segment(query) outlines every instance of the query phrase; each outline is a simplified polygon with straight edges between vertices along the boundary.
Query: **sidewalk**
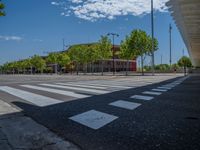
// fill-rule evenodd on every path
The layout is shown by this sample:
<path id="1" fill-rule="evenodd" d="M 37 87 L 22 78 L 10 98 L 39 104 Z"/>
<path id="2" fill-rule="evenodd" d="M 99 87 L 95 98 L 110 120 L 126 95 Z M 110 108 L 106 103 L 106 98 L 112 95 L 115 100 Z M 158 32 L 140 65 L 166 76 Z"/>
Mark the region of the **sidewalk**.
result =
<path id="1" fill-rule="evenodd" d="M 0 150 L 53 150 L 78 150 L 80 149 L 71 143 L 63 140 L 43 126 L 39 124 L 38 124 L 30 118 L 25 116 L 18 110 L 1 100 L 0 101 Z"/>

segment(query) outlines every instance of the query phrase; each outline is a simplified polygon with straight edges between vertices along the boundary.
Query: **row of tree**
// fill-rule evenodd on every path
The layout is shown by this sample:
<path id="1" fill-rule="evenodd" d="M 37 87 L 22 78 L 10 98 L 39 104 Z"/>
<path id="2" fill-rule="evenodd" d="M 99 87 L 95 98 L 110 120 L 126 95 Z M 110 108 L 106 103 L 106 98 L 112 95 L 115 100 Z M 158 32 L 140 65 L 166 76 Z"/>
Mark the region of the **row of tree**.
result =
<path id="1" fill-rule="evenodd" d="M 56 67 L 58 66 L 63 67 L 70 66 L 71 69 L 76 69 L 78 75 L 79 67 L 82 66 L 86 72 L 88 65 L 93 66 L 94 62 L 101 61 L 101 70 L 103 76 L 104 66 L 105 60 L 113 57 L 112 50 L 112 44 L 110 39 L 106 36 L 102 36 L 98 42 L 93 44 L 86 44 L 71 46 L 66 52 L 58 53 L 50 53 L 47 57 L 43 58 L 37 55 L 33 56 L 32 58 L 21 61 L 12 62 L 4 64 L 2 68 L 4 72 L 8 71 L 13 72 L 25 72 L 31 68 L 31 73 L 33 68 L 37 70 L 37 71 L 42 73 L 45 68 L 50 65 Z M 158 42 L 156 39 L 152 40 L 152 39 L 145 31 L 139 30 L 134 30 L 121 42 L 120 47 L 120 51 L 115 52 L 115 55 L 122 59 L 127 60 L 126 75 L 128 74 L 128 61 L 135 59 L 140 56 L 142 64 L 142 73 L 143 71 L 143 63 L 146 55 L 151 55 L 154 51 L 158 49 Z M 154 42 L 154 47 L 152 50 L 152 42 Z"/>
<path id="2" fill-rule="evenodd" d="M 189 68 L 193 67 L 192 66 L 192 63 L 189 57 L 185 56 L 184 56 L 180 58 L 177 63 L 171 65 L 173 66 L 168 65 L 170 64 L 159 64 L 155 66 L 155 70 L 158 71 L 168 72 L 174 70 L 174 71 L 177 70 L 184 69 L 185 74 L 186 73 L 186 69 Z M 144 70 L 146 71 L 150 71 L 151 69 L 152 68 L 148 66 L 144 66 Z"/>

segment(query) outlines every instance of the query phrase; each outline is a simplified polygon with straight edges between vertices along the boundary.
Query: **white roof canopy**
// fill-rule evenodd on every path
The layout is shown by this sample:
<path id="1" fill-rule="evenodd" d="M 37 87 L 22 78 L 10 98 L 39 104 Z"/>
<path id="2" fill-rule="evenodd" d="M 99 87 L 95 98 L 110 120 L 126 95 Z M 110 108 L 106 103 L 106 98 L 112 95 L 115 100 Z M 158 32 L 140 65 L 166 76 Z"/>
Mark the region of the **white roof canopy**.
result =
<path id="1" fill-rule="evenodd" d="M 200 0 L 170 0 L 167 4 L 171 13 L 181 33 L 185 43 L 188 49 L 194 66 L 199 67 L 200 67 Z"/>

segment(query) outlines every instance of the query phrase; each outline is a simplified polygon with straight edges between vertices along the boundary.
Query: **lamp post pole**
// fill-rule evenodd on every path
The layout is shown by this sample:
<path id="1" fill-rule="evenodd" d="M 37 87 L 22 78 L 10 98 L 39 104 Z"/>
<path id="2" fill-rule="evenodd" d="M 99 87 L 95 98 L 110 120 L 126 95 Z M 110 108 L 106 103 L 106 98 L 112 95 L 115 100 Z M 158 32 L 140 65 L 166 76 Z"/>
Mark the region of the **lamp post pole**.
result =
<path id="1" fill-rule="evenodd" d="M 172 31 L 172 27 L 170 23 L 169 28 L 169 38 L 170 42 L 169 40 L 170 48 L 170 61 L 169 59 L 170 63 L 170 68 L 172 64 L 172 43 L 171 39 Z"/>
<path id="2" fill-rule="evenodd" d="M 151 23 L 152 37 L 152 75 L 156 74 L 155 73 L 155 68 L 154 63 L 155 65 L 154 58 L 154 9 L 153 0 L 151 0 Z"/>
<path id="3" fill-rule="evenodd" d="M 119 35 L 115 33 L 109 33 L 106 35 L 111 36 L 112 36 L 113 47 L 112 48 L 112 53 L 113 57 L 112 55 L 113 63 L 113 74 L 114 76 L 116 71 L 115 62 L 115 51 L 114 47 L 115 41 L 115 37 L 119 37 Z"/>

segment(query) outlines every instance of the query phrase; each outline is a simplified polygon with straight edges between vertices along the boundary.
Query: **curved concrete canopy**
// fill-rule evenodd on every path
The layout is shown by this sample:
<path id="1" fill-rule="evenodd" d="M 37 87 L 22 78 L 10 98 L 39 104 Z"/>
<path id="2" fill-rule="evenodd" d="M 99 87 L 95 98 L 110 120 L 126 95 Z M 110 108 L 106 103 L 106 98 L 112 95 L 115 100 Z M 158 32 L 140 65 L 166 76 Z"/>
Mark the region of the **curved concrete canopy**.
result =
<path id="1" fill-rule="evenodd" d="M 179 29 L 185 43 L 189 51 L 190 56 L 192 60 L 194 66 L 199 67 L 200 67 L 200 0 L 170 0 L 167 4 L 171 13 L 175 21 L 177 26 Z"/>

